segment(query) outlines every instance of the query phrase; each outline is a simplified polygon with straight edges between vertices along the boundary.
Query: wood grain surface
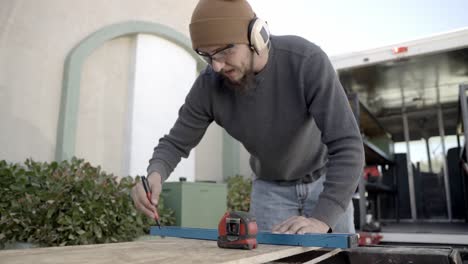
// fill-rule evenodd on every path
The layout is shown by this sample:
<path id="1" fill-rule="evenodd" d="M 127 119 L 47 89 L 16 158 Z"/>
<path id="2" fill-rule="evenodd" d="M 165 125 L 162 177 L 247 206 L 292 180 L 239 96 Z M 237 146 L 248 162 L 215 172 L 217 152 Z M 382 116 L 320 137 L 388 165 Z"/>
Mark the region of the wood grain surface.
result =
<path id="1" fill-rule="evenodd" d="M 26 249 L 4 250 L 0 250 L 0 264 L 50 264 L 54 263 L 79 264 L 97 264 L 162 263 L 166 264 L 183 263 L 217 263 L 242 264 L 263 263 L 280 259 L 286 257 L 318 249 L 318 247 L 303 247 L 268 245 L 259 245 L 255 250 L 222 249 L 217 246 L 216 241 L 199 240 L 193 239 L 171 238 L 167 237 L 152 240 L 121 243 L 58 247 Z"/>

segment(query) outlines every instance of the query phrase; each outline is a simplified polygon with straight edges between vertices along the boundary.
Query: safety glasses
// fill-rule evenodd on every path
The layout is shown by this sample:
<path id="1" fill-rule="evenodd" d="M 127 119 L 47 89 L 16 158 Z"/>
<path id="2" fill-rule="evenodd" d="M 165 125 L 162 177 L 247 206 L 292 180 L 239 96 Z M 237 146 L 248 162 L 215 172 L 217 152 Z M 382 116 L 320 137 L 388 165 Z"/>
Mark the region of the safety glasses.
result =
<path id="1" fill-rule="evenodd" d="M 220 48 L 216 50 L 212 53 L 204 52 L 197 49 L 195 50 L 199 56 L 200 55 L 208 64 L 212 64 L 213 60 L 215 60 L 219 62 L 224 61 L 225 61 L 227 57 L 233 53 L 233 47 L 236 45 L 232 44 L 227 45 L 227 46 Z"/>

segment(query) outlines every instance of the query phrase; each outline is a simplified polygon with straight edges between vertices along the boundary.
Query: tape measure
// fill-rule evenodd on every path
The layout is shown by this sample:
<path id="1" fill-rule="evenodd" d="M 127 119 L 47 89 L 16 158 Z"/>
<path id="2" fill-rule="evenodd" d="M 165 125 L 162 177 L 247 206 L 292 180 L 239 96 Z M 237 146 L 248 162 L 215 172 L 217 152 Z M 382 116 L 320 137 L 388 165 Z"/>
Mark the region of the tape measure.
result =
<path id="1" fill-rule="evenodd" d="M 220 248 L 248 249 L 253 249 L 257 247 L 257 241 L 256 237 L 258 232 L 256 221 L 254 217 L 247 212 L 237 211 L 233 211 L 231 212 L 226 212 L 221 219 L 218 226 L 218 238 L 217 243 Z"/>

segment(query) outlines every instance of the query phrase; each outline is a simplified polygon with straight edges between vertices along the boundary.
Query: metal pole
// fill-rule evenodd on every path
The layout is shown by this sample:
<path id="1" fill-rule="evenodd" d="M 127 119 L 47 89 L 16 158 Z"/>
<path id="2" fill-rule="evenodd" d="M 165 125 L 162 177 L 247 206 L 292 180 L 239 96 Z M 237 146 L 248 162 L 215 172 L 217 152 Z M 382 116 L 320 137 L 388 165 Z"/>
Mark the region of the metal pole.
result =
<path id="1" fill-rule="evenodd" d="M 468 89 L 468 85 L 460 85 L 459 89 L 459 93 L 461 105 L 462 115 L 463 128 L 464 132 L 464 140 L 465 156 L 468 160 L 468 150 L 467 146 L 468 134 L 468 128 L 467 130 L 468 122 L 468 107 L 466 97 L 466 90 Z"/>
<path id="2" fill-rule="evenodd" d="M 411 160 L 410 141 L 409 133 L 408 120 L 406 112 L 404 112 L 402 116 L 403 118 L 404 134 L 406 143 L 407 153 L 407 161 L 408 179 L 408 183 L 410 199 L 411 217 L 414 222 L 417 219 L 416 204 L 415 194 L 414 183 L 414 177 L 412 164 Z"/>
<path id="3" fill-rule="evenodd" d="M 365 187 L 365 183 L 364 178 L 365 177 L 361 176 L 359 182 L 358 188 L 359 196 L 359 210 L 360 220 L 359 224 L 360 226 L 360 230 L 362 231 L 364 226 L 366 223 L 366 216 L 367 210 L 366 206 L 367 202 Z"/>
<path id="4" fill-rule="evenodd" d="M 410 142 L 409 128 L 408 123 L 408 119 L 406 111 L 405 98 L 403 86 L 401 77 L 399 83 L 401 93 L 402 103 L 402 117 L 403 121 L 404 135 L 406 143 L 407 153 L 407 162 L 408 180 L 409 194 L 410 198 L 411 218 L 415 222 L 417 218 L 416 204 L 414 184 L 414 177 L 411 159 Z"/>
<path id="5" fill-rule="evenodd" d="M 439 67 L 435 67 L 435 81 L 437 105 L 437 115 L 438 119 L 439 135 L 441 140 L 442 152 L 443 168 L 444 180 L 446 199 L 446 203 L 448 216 L 448 220 L 451 221 L 452 219 L 451 196 L 450 189 L 450 185 L 448 171 L 446 155 L 445 140 L 445 132 L 444 127 L 443 114 L 440 99 L 439 71 Z"/>
<path id="6" fill-rule="evenodd" d="M 460 140 L 460 136 L 458 132 L 457 132 L 456 136 L 457 142 L 457 147 L 460 148 L 461 146 Z"/>
<path id="7" fill-rule="evenodd" d="M 429 139 L 426 135 L 424 138 L 426 147 L 427 156 L 428 160 L 429 172 L 433 172 L 431 159 L 429 143 Z"/>
<path id="8" fill-rule="evenodd" d="M 459 86 L 459 98 L 461 106 L 461 110 L 462 124 L 464 139 L 463 148 L 462 146 L 461 150 L 465 149 L 465 159 L 467 159 L 468 159 L 468 150 L 467 146 L 468 134 L 468 128 L 467 130 L 468 122 L 468 107 L 466 93 L 467 88 L 468 90 L 468 85 L 463 85 L 463 84 Z M 465 221 L 468 221 L 468 202 L 466 202 L 465 205 Z M 461 159 L 463 164 L 462 170 L 464 170 L 466 165 L 466 163 L 464 159 Z M 465 185 L 465 181 L 466 177 L 462 177 L 463 182 L 464 184 L 462 185 Z M 466 197 L 466 193 L 464 194 L 465 200 L 466 201 L 468 201 Z M 462 176 L 466 174 L 462 171 L 461 170 Z M 460 153 L 461 155 L 460 159 L 463 155 Z"/>
<path id="9" fill-rule="evenodd" d="M 445 145 L 445 136 L 443 118 L 442 110 L 440 106 L 440 102 L 439 105 L 437 113 L 438 113 L 438 121 L 440 138 L 441 138 L 442 149 L 443 155 L 442 153 L 443 165 L 444 180 L 446 196 L 446 201 L 448 216 L 448 220 L 451 221 L 452 219 L 451 197 L 450 189 L 450 185 L 447 164 Z"/>
<path id="10" fill-rule="evenodd" d="M 367 200 L 366 193 L 364 176 L 362 174 L 359 181 L 358 189 L 359 197 L 359 227 L 361 231 L 362 231 L 365 224 L 366 224 L 366 220 L 367 208 L 366 209 Z M 349 93 L 348 96 L 355 118 L 359 127 L 360 127 L 360 110 L 359 98 L 357 93 Z"/>

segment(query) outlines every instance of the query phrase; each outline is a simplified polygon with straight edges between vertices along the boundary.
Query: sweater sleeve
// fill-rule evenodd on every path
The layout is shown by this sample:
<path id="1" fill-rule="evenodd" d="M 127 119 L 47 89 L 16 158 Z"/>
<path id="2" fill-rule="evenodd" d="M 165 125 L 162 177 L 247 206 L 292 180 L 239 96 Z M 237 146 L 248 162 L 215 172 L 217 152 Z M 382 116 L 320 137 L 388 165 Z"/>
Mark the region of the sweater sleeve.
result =
<path id="1" fill-rule="evenodd" d="M 210 105 L 209 94 L 205 94 L 208 90 L 203 84 L 201 75 L 195 82 L 186 98 L 184 103 L 179 110 L 178 117 L 174 125 L 168 134 L 159 139 L 159 143 L 155 148 L 147 170 L 148 176 L 153 172 L 157 172 L 161 175 L 162 181 L 165 181 L 170 175 L 180 161 L 182 157 L 187 158 L 191 150 L 199 143 L 213 119 L 210 109 Z"/>
<path id="2" fill-rule="evenodd" d="M 308 59 L 304 68 L 305 92 L 309 113 L 314 119 L 322 134 L 322 142 L 327 146 L 328 156 L 326 177 L 323 190 L 319 197 L 318 202 L 313 213 L 314 217 L 326 223 L 333 229 L 338 220 L 347 208 L 361 176 L 364 164 L 364 153 L 363 144 L 359 129 L 344 90 L 327 56 L 322 50 L 318 49 Z"/>

